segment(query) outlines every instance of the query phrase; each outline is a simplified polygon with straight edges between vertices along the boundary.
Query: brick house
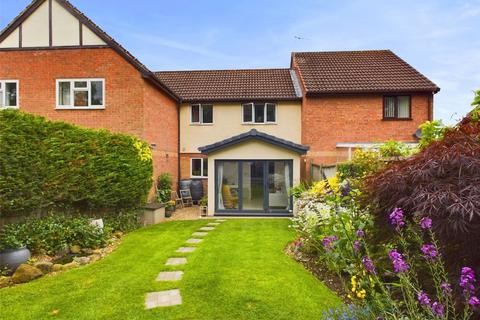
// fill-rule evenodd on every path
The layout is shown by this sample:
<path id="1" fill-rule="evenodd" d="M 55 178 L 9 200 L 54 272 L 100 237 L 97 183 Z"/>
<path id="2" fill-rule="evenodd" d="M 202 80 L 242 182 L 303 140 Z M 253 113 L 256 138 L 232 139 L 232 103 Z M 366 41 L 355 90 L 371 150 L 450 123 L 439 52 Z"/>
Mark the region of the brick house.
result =
<path id="1" fill-rule="evenodd" d="M 152 147 L 155 178 L 161 172 L 170 172 L 176 182 L 180 179 L 202 179 L 209 198 L 209 214 L 255 214 L 290 215 L 294 209 L 288 192 L 289 187 L 311 176 L 312 166 L 333 164 L 348 159 L 353 149 L 366 147 L 391 139 L 415 143 L 414 134 L 420 123 L 433 118 L 433 96 L 440 88 L 390 51 L 320 52 L 301 52 L 292 54 L 290 68 L 273 69 L 152 72 L 66 0 L 35 0 L 0 33 L 0 108 L 15 108 L 56 120 L 62 120 L 87 127 L 102 128 L 134 135 L 147 141 Z"/>

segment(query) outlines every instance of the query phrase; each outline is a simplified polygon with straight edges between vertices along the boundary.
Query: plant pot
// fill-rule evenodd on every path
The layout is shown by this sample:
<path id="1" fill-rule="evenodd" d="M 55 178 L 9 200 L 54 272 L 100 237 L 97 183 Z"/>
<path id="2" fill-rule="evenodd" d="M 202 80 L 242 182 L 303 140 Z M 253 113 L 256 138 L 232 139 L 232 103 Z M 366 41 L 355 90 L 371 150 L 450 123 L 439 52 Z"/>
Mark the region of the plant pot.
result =
<path id="1" fill-rule="evenodd" d="M 174 211 L 175 210 L 171 209 L 167 208 L 165 211 L 165 216 L 166 218 L 170 218 L 172 215 Z"/>
<path id="2" fill-rule="evenodd" d="M 7 268 L 13 271 L 20 265 L 27 262 L 31 255 L 30 251 L 25 247 L 14 249 L 7 249 L 0 252 L 0 269 Z"/>
<path id="3" fill-rule="evenodd" d="M 199 207 L 200 213 L 200 215 L 203 216 L 207 216 L 208 211 L 208 207 L 206 206 L 201 206 Z"/>

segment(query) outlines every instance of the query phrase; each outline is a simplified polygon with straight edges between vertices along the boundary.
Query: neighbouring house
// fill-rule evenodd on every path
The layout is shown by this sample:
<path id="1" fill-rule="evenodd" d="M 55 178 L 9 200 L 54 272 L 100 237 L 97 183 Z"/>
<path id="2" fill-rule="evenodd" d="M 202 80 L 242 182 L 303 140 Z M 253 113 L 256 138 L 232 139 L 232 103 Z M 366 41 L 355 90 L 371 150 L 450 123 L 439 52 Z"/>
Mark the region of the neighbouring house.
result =
<path id="1" fill-rule="evenodd" d="M 391 139 L 412 143 L 416 142 L 415 132 L 420 124 L 433 118 L 433 95 L 440 90 L 437 86 L 389 50 L 332 52 L 296 52 L 292 54 L 290 68 L 152 72 L 66 0 L 35 0 L 0 33 L 0 108 L 13 108 L 88 127 L 101 128 L 134 135 L 150 142 L 154 160 L 155 178 L 161 172 L 170 172 L 176 182 L 181 179 L 202 179 L 209 198 L 209 214 L 238 215 L 291 215 L 295 207 L 287 190 L 296 183 L 315 177 L 315 169 L 349 159 L 353 149 L 368 147 Z"/>

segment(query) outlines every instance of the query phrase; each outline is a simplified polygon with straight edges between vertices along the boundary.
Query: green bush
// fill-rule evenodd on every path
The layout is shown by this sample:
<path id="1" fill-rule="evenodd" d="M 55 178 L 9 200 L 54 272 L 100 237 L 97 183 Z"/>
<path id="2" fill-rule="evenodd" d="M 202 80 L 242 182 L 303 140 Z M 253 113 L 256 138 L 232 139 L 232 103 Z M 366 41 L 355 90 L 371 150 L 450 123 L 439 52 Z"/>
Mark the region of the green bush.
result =
<path id="1" fill-rule="evenodd" d="M 134 230 L 140 227 L 140 224 L 138 218 L 140 211 L 135 209 L 130 209 L 128 210 L 120 210 L 119 212 L 110 214 L 103 217 L 105 227 L 106 227 L 113 231 L 129 232 Z"/>
<path id="2" fill-rule="evenodd" d="M 120 208 L 131 208 L 139 206 L 145 201 L 152 182 L 152 162 L 150 149 L 146 143 L 128 135 L 112 133 L 106 130 L 85 129 L 61 122 L 48 121 L 42 117 L 32 115 L 13 110 L 2 110 L 0 116 L 0 216 L 28 214 L 32 212 L 63 211 L 67 209 L 74 211 L 92 211 L 113 212 Z"/>
<path id="3" fill-rule="evenodd" d="M 171 173 L 163 173 L 158 177 L 157 186 L 157 193 L 158 201 L 164 203 L 168 202 L 169 201 L 171 197 L 172 187 L 172 178 L 170 174 Z"/>
<path id="4" fill-rule="evenodd" d="M 44 252 L 48 254 L 54 254 L 60 250 L 67 248 L 73 245 L 78 245 L 83 248 L 95 248 L 104 246 L 110 235 L 109 228 L 101 229 L 94 225 L 90 224 L 89 217 L 77 216 L 51 215 L 43 218 L 30 218 L 23 222 L 19 223 L 5 225 L 0 234 L 0 251 L 7 248 L 11 248 L 14 240 L 19 244 L 27 246 L 33 252 Z"/>

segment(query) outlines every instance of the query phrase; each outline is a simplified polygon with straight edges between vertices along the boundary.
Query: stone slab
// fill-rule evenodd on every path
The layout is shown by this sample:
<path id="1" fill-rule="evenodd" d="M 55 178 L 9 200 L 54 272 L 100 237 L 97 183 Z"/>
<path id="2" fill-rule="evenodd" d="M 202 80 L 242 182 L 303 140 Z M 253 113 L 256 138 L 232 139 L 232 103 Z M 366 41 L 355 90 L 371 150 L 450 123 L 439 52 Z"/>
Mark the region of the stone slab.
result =
<path id="1" fill-rule="evenodd" d="M 218 219 L 214 221 L 217 222 L 224 222 L 228 220 L 223 219 Z"/>
<path id="2" fill-rule="evenodd" d="M 156 279 L 156 281 L 177 281 L 181 280 L 183 275 L 183 271 L 163 271 L 165 272 L 160 272 Z"/>
<path id="3" fill-rule="evenodd" d="M 146 309 L 151 309 L 159 307 L 165 307 L 178 305 L 182 305 L 182 300 L 179 289 L 175 289 L 171 290 L 168 290 L 156 292 L 151 292 L 146 295 L 145 305 Z"/>
<path id="4" fill-rule="evenodd" d="M 216 226 L 220 225 L 220 223 L 212 222 L 213 223 L 209 223 L 206 225 L 211 226 Z"/>
<path id="5" fill-rule="evenodd" d="M 216 229 L 213 227 L 203 227 L 198 230 L 203 231 L 211 231 Z"/>
<path id="6" fill-rule="evenodd" d="M 196 248 L 194 247 L 181 247 L 175 251 L 178 253 L 190 253 L 194 251 L 195 251 Z"/>
<path id="7" fill-rule="evenodd" d="M 201 237 L 208 235 L 208 232 L 195 232 L 191 235 L 194 236 L 203 236 Z"/>
<path id="8" fill-rule="evenodd" d="M 200 239 L 192 238 L 190 239 L 189 239 L 185 242 L 188 243 L 193 244 L 197 244 L 201 242 L 203 239 Z"/>
<path id="9" fill-rule="evenodd" d="M 182 265 L 187 263 L 187 259 L 185 258 L 169 258 L 166 263 L 166 265 Z"/>

